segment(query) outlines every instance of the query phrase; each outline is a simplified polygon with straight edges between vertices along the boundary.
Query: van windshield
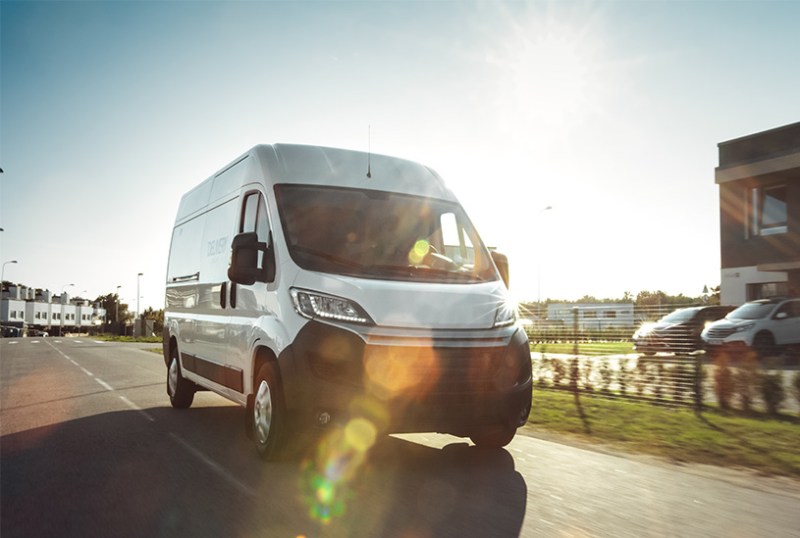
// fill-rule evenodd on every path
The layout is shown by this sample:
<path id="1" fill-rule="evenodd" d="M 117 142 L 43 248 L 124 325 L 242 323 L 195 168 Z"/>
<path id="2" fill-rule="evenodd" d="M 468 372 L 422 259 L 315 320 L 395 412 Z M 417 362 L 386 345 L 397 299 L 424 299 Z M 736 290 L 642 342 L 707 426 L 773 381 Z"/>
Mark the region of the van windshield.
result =
<path id="1" fill-rule="evenodd" d="M 370 190 L 322 186 L 281 184 L 274 188 L 283 231 L 291 257 L 300 267 L 309 270 L 370 278 L 434 282 L 478 282 L 495 280 L 499 277 L 488 253 L 460 205 L 456 203 L 412 195 Z"/>

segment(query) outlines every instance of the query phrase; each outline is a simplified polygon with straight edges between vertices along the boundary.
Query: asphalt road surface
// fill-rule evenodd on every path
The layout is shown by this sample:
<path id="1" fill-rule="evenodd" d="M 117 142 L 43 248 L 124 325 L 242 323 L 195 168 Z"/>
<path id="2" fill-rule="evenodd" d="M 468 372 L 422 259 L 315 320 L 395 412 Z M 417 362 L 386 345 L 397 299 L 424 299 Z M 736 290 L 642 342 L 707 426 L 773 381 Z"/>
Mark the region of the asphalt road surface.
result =
<path id="1" fill-rule="evenodd" d="M 23 536 L 221 536 L 313 537 L 318 536 L 410 537 L 602 536 L 625 537 L 670 536 L 769 537 L 800 536 L 800 488 L 798 481 L 759 477 L 723 469 L 688 467 L 560 444 L 521 434 L 504 450 L 481 451 L 464 440 L 444 435 L 422 434 L 381 438 L 364 453 L 338 429 L 316 443 L 298 443 L 293 455 L 280 462 L 262 463 L 243 430 L 243 410 L 210 393 L 199 393 L 189 410 L 172 410 L 165 393 L 166 370 L 160 356 L 143 350 L 141 345 L 101 343 L 86 338 L 48 338 L 0 339 L 0 535 L 4 538 Z"/>

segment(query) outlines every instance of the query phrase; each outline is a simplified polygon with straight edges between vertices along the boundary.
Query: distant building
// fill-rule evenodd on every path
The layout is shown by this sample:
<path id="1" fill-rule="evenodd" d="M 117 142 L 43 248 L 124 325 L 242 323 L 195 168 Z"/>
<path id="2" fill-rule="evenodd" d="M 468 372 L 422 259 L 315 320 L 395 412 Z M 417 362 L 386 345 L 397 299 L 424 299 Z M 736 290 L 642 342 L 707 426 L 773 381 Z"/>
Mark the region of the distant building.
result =
<path id="1" fill-rule="evenodd" d="M 629 328 L 635 326 L 634 315 L 634 303 L 611 303 L 583 304 L 559 303 L 548 305 L 547 317 L 548 321 L 560 321 L 566 326 L 571 326 L 574 322 L 575 310 L 577 309 L 579 330 L 599 330 L 613 328 Z"/>
<path id="2" fill-rule="evenodd" d="M 106 311 L 98 304 L 92 305 L 90 301 L 78 298 L 70 299 L 66 293 L 56 297 L 48 290 L 36 290 L 22 286 L 11 286 L 3 290 L 0 302 L 0 323 L 3 328 L 13 328 L 25 332 L 30 330 L 47 332 L 51 334 L 60 334 L 64 332 L 84 331 L 102 325 L 106 320 Z"/>
<path id="3" fill-rule="evenodd" d="M 774 129 L 719 143 L 719 164 L 715 172 L 715 181 L 719 185 L 720 207 L 721 284 L 720 297 L 722 305 L 738 305 L 751 300 L 773 296 L 797 294 L 800 289 L 800 122 Z"/>

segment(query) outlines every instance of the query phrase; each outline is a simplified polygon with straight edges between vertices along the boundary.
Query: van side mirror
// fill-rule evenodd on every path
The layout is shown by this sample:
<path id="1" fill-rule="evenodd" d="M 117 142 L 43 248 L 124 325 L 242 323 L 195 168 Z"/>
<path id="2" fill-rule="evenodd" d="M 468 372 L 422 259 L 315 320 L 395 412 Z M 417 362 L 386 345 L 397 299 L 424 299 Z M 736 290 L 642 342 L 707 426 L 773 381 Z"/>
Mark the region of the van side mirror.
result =
<path id="1" fill-rule="evenodd" d="M 232 252 L 231 264 L 228 270 L 228 278 L 235 283 L 246 285 L 251 285 L 258 281 L 263 282 L 270 282 L 274 280 L 275 272 L 274 252 L 263 242 L 259 242 L 256 232 L 245 232 L 235 236 L 231 244 Z M 259 266 L 259 259 L 263 261 Z M 263 256 L 258 255 L 263 252 Z"/>
<path id="2" fill-rule="evenodd" d="M 509 265 L 507 256 L 503 254 L 496 251 L 491 251 L 491 256 L 506 287 L 509 288 L 510 276 L 509 269 Z"/>
<path id="3" fill-rule="evenodd" d="M 785 312 L 780 312 L 775 315 L 775 319 L 778 320 L 782 320 L 788 318 L 788 314 Z"/>

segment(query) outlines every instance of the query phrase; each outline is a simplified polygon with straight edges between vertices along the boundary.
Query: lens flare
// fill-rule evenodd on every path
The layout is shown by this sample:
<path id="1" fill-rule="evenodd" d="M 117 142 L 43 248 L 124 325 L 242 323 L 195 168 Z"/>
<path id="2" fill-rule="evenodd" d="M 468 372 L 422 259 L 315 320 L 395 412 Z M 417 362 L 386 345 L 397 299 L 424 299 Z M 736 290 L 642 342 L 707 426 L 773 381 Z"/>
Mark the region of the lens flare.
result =
<path id="1" fill-rule="evenodd" d="M 414 245 L 410 251 L 408 255 L 409 262 L 413 265 L 418 265 L 422 263 L 425 257 L 428 253 L 430 249 L 430 243 L 424 239 L 419 239 Z"/>
<path id="2" fill-rule="evenodd" d="M 345 428 L 345 435 L 346 443 L 358 452 L 365 452 L 371 448 L 375 441 L 377 433 L 375 426 L 367 420 L 362 418 L 357 418 L 350 421 Z"/>
<path id="3" fill-rule="evenodd" d="M 315 459 L 306 461 L 304 465 L 305 499 L 309 506 L 309 513 L 312 518 L 324 524 L 328 524 L 335 518 L 345 514 L 346 503 L 352 496 L 349 485 L 365 462 L 367 453 L 374 444 L 378 433 L 376 426 L 366 418 L 358 417 L 352 419 L 343 427 L 335 428 L 319 442 Z"/>

